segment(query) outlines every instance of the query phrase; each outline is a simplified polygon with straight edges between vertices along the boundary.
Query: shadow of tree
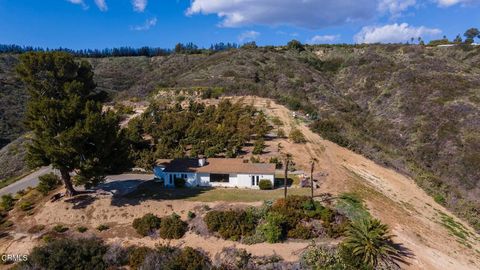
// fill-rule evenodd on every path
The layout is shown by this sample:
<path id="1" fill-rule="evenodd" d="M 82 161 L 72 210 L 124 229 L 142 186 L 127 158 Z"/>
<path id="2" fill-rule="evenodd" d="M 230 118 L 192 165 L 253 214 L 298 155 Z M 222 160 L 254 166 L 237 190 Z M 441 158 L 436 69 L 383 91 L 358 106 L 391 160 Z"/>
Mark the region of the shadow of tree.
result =
<path id="1" fill-rule="evenodd" d="M 94 196 L 90 194 L 81 194 L 65 200 L 65 202 L 73 204 L 72 205 L 72 209 L 83 209 L 92 204 L 97 198 Z"/>
<path id="2" fill-rule="evenodd" d="M 394 265 L 398 267 L 400 267 L 399 263 L 406 265 L 410 265 L 409 261 L 407 260 L 412 259 L 415 257 L 415 256 L 413 252 L 401 243 L 390 242 L 390 245 L 396 250 L 396 254 L 391 254 L 389 259 L 387 261 Z"/>
<path id="3" fill-rule="evenodd" d="M 199 187 L 177 188 L 167 188 L 161 183 L 152 180 L 150 181 L 146 181 L 139 185 L 132 191 L 128 193 L 121 195 L 114 195 L 111 202 L 111 205 L 116 206 L 138 205 L 142 202 L 148 200 L 179 200 L 186 199 L 198 196 L 204 193 L 213 189 L 214 188 L 208 187 Z"/>

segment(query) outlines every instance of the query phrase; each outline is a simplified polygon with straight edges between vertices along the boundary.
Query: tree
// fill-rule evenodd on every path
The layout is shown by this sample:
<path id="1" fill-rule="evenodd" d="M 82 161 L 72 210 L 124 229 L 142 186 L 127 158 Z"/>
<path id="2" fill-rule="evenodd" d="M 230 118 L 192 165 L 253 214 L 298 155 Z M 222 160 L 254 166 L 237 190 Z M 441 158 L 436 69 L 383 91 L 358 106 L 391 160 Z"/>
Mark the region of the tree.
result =
<path id="1" fill-rule="evenodd" d="M 377 219 L 365 218 L 351 224 L 347 231 L 347 235 L 342 244 L 348 251 L 347 253 L 352 255 L 355 262 L 359 265 L 365 265 L 375 270 L 379 262 L 388 262 L 398 258 L 398 252 L 395 248 L 392 240 L 393 236 L 389 234 L 389 229 L 387 225 L 382 223 Z"/>
<path id="2" fill-rule="evenodd" d="M 311 168 L 310 180 L 311 192 L 311 198 L 313 202 L 314 194 L 314 184 L 313 173 L 315 164 L 319 161 L 315 158 L 313 156 L 310 160 Z"/>
<path id="3" fill-rule="evenodd" d="M 455 39 L 452 41 L 456 44 L 458 44 L 462 43 L 462 39 L 460 35 L 457 35 Z"/>
<path id="4" fill-rule="evenodd" d="M 284 165 L 284 197 L 287 198 L 287 192 L 288 174 L 288 169 L 289 165 L 292 160 L 292 155 L 289 153 L 285 153 L 284 155 L 283 153 Z"/>
<path id="5" fill-rule="evenodd" d="M 466 31 L 464 34 L 465 38 L 466 36 L 465 43 L 470 44 L 474 42 L 474 38 L 476 37 L 480 38 L 480 30 L 476 28 L 471 28 L 467 30 Z"/>
<path id="6" fill-rule="evenodd" d="M 287 48 L 291 50 L 304 51 L 305 49 L 301 42 L 297 40 L 291 40 L 289 43 L 288 41 Z"/>
<path id="7" fill-rule="evenodd" d="M 78 184 L 93 185 L 103 180 L 105 173 L 123 169 L 128 165 L 128 159 L 126 146 L 123 142 L 124 135 L 119 126 L 119 117 L 111 111 L 104 112 L 100 103 L 94 100 L 95 96 L 92 67 L 86 61 L 76 62 L 71 54 L 60 52 L 37 52 L 23 54 L 20 58 L 20 63 L 16 70 L 26 86 L 30 97 L 27 104 L 26 125 L 33 133 L 32 143 L 28 147 L 27 161 L 33 167 L 49 165 L 60 171 L 61 177 L 66 189 L 67 196 L 72 196 L 76 194 L 70 174 L 74 170 L 76 171 Z"/>
<path id="8" fill-rule="evenodd" d="M 252 152 L 253 154 L 257 155 L 262 154 L 263 151 L 265 147 L 264 139 L 262 138 L 258 138 L 254 143 L 254 148 Z"/>

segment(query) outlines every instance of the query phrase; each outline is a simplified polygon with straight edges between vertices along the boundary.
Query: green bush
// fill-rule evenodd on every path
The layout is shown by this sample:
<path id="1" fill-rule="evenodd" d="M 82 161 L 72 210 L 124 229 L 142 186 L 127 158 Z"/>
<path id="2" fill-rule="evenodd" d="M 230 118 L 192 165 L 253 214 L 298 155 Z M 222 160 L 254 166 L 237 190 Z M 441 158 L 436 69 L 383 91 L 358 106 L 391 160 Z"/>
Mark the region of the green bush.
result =
<path id="1" fill-rule="evenodd" d="M 21 203 L 20 201 L 19 208 L 23 211 L 29 211 L 29 210 L 33 209 L 33 203 L 29 201 L 22 201 Z"/>
<path id="2" fill-rule="evenodd" d="M 103 257 L 107 249 L 101 240 L 92 238 L 87 239 L 58 239 L 52 240 L 43 245 L 34 248 L 28 257 L 28 260 L 20 264 L 20 269 L 101 269 L 105 269 L 106 266 L 103 260 Z"/>
<path id="3" fill-rule="evenodd" d="M 145 214 L 142 218 L 138 218 L 134 219 L 132 226 L 133 226 L 137 233 L 143 236 L 146 236 L 152 233 L 156 230 L 160 228 L 161 220 L 161 219 L 153 214 L 149 213 Z"/>
<path id="4" fill-rule="evenodd" d="M 46 174 L 39 177 L 39 183 L 36 189 L 44 195 L 47 195 L 50 191 L 54 190 L 57 186 L 59 186 L 61 182 L 58 176 L 53 173 L 48 173 L 50 174 Z"/>
<path id="5" fill-rule="evenodd" d="M 306 143 L 307 141 L 305 137 L 302 132 L 298 129 L 294 128 L 293 127 L 289 134 L 289 139 L 293 141 L 295 143 Z"/>
<path id="6" fill-rule="evenodd" d="M 88 228 L 83 226 L 79 226 L 78 228 L 77 226 L 77 231 L 81 233 L 83 233 L 87 231 L 88 229 Z"/>
<path id="7" fill-rule="evenodd" d="M 132 269 L 139 269 L 140 267 L 143 263 L 145 259 L 148 254 L 153 252 L 154 251 L 150 248 L 146 247 L 134 247 L 129 250 L 128 259 L 128 264 L 131 268 Z"/>
<path id="8" fill-rule="evenodd" d="M 334 269 L 347 269 L 340 255 L 337 249 L 333 247 L 323 246 L 310 246 L 301 254 L 300 263 L 302 268 L 309 269 L 323 269 L 327 270 Z M 354 267 L 350 269 L 355 269 Z"/>
<path id="9" fill-rule="evenodd" d="M 285 216 L 281 214 L 273 212 L 271 212 L 267 215 L 266 219 L 266 223 L 260 225 L 260 230 L 263 234 L 264 235 L 267 242 L 271 243 L 275 243 L 279 242 L 283 239 L 285 238 L 284 230 L 285 220 Z"/>
<path id="10" fill-rule="evenodd" d="M 177 188 L 181 188 L 185 187 L 186 183 L 186 180 L 183 178 L 175 178 L 174 181 L 174 186 Z"/>
<path id="11" fill-rule="evenodd" d="M 269 190 L 273 188 L 272 182 L 270 180 L 266 179 L 261 179 L 259 182 L 259 188 L 262 190 Z"/>
<path id="12" fill-rule="evenodd" d="M 166 239 L 181 239 L 187 230 L 187 224 L 183 221 L 181 220 L 179 216 L 174 213 L 171 216 L 162 218 L 161 221 L 159 233 L 160 237 Z"/>
<path id="13" fill-rule="evenodd" d="M 289 230 L 287 236 L 289 237 L 287 238 L 304 239 L 310 239 L 314 237 L 314 235 L 312 232 L 312 228 L 310 227 L 305 226 L 301 224 L 297 224 L 297 226 L 293 229 Z"/>
<path id="14" fill-rule="evenodd" d="M 254 143 L 254 148 L 252 152 L 254 155 L 258 155 L 262 154 L 264 149 L 265 149 L 265 143 L 263 138 L 259 138 L 261 139 L 257 139 Z"/>
<path id="15" fill-rule="evenodd" d="M 1 202 L 0 206 L 1 206 L 3 210 L 8 211 L 9 211 L 14 208 L 15 201 L 12 195 L 10 194 L 6 194 L 1 196 Z"/>
<path id="16" fill-rule="evenodd" d="M 109 226 L 105 224 L 102 224 L 98 226 L 97 227 L 96 229 L 101 232 L 102 231 L 108 230 L 109 228 Z"/>
<path id="17" fill-rule="evenodd" d="M 249 211 L 239 210 L 229 210 L 227 211 L 211 211 L 207 213 L 204 219 L 206 223 L 209 230 L 213 232 L 218 232 L 222 238 L 226 239 L 230 239 L 235 241 L 240 239 L 242 236 L 246 236 L 251 235 L 254 233 L 258 219 L 253 212 Z"/>
<path id="18" fill-rule="evenodd" d="M 53 227 L 53 230 L 58 233 L 63 233 L 69 230 L 69 228 L 64 226 L 65 225 L 58 224 L 57 225 Z"/>

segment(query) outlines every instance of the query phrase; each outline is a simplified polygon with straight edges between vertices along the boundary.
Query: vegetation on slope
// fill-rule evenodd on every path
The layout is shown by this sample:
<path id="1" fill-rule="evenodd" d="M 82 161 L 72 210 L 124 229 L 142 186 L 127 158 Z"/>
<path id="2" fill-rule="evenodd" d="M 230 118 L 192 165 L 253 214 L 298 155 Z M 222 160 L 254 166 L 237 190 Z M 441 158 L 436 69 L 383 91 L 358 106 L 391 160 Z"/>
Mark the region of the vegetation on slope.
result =
<path id="1" fill-rule="evenodd" d="M 480 229 L 479 197 L 480 161 L 480 68 L 480 47 L 462 45 L 446 48 L 415 45 L 302 46 L 293 44 L 288 47 L 251 47 L 224 51 L 215 53 L 189 54 L 179 53 L 152 58 L 142 57 L 94 58 L 88 59 L 94 68 L 96 81 L 99 89 L 112 93 L 119 93 L 116 98 L 133 97 L 145 97 L 159 88 L 210 87 L 222 87 L 229 94 L 252 94 L 274 98 L 295 110 L 302 110 L 316 118 L 311 128 L 326 138 L 356 151 L 378 162 L 413 176 L 421 187 L 443 204 Z M 21 88 L 17 93 L 19 100 L 23 97 Z"/>

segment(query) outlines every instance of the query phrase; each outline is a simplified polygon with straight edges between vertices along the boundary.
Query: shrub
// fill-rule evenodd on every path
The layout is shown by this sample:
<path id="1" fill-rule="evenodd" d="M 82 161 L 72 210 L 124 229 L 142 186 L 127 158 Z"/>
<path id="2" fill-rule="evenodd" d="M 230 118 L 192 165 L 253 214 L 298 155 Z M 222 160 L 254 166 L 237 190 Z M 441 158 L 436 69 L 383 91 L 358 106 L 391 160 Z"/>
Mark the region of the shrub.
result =
<path id="1" fill-rule="evenodd" d="M 174 180 L 174 184 L 176 188 L 181 188 L 185 187 L 186 183 L 186 180 L 183 178 L 175 178 Z"/>
<path id="2" fill-rule="evenodd" d="M 28 211 L 32 209 L 33 209 L 33 203 L 29 201 L 23 201 L 19 204 L 19 208 L 23 211 Z"/>
<path id="3" fill-rule="evenodd" d="M 83 226 L 79 226 L 78 228 L 77 226 L 77 231 L 81 233 L 83 233 L 87 231 L 88 229 L 88 228 Z"/>
<path id="4" fill-rule="evenodd" d="M 139 269 L 148 254 L 153 252 L 153 250 L 147 247 L 134 247 L 130 249 L 128 256 L 128 265 L 133 269 Z"/>
<path id="5" fill-rule="evenodd" d="M 182 238 L 185 233 L 187 229 L 187 224 L 183 221 L 181 220 L 179 216 L 174 213 L 169 217 L 166 217 L 161 219 L 160 229 L 159 233 L 161 238 L 168 239 L 177 239 Z"/>
<path id="6" fill-rule="evenodd" d="M 297 224 L 297 226 L 293 229 L 289 230 L 287 236 L 289 237 L 287 238 L 304 239 L 310 239 L 314 237 L 314 235 L 312 232 L 312 228 L 310 227 L 305 226 L 301 224 Z"/>
<path id="7" fill-rule="evenodd" d="M 6 195 L 2 195 L 1 200 L 1 206 L 5 211 L 9 211 L 14 208 L 13 207 L 15 203 L 13 196 L 10 194 L 4 194 Z"/>
<path id="8" fill-rule="evenodd" d="M 284 237 L 284 232 L 285 216 L 281 214 L 273 212 L 272 212 L 267 215 L 266 219 L 266 223 L 262 224 L 259 228 L 265 237 L 266 241 L 270 243 L 276 243 L 281 241 Z"/>
<path id="9" fill-rule="evenodd" d="M 278 128 L 277 131 L 277 137 L 280 138 L 285 138 L 286 136 L 285 132 L 282 128 Z"/>
<path id="10" fill-rule="evenodd" d="M 98 226 L 97 227 L 96 229 L 101 232 L 102 231 L 108 230 L 109 228 L 109 226 L 105 224 L 102 224 Z"/>
<path id="11" fill-rule="evenodd" d="M 262 154 L 265 147 L 264 139 L 262 138 L 258 139 L 257 139 L 254 144 L 254 148 L 252 152 L 254 155 L 258 155 Z"/>
<path id="12" fill-rule="evenodd" d="M 28 233 L 35 234 L 40 232 L 44 230 L 45 229 L 45 225 L 39 224 L 32 226 L 28 231 Z"/>
<path id="13" fill-rule="evenodd" d="M 117 243 L 113 243 L 113 244 L 109 246 L 106 252 L 103 257 L 104 262 L 109 266 L 122 266 L 127 264 L 128 262 L 128 249 L 123 247 L 119 244 Z"/>
<path id="14" fill-rule="evenodd" d="M 273 188 L 272 182 L 270 180 L 266 179 L 261 179 L 259 182 L 259 188 L 262 190 L 268 190 Z"/>
<path id="15" fill-rule="evenodd" d="M 309 246 L 302 254 L 300 260 L 301 267 L 307 269 L 347 269 L 344 264 L 342 259 L 338 251 L 334 247 L 322 246 Z"/>
<path id="16" fill-rule="evenodd" d="M 299 129 L 293 128 L 292 128 L 291 132 L 290 130 L 289 139 L 290 139 L 295 143 L 306 143 L 307 141 L 303 134 Z"/>
<path id="17" fill-rule="evenodd" d="M 61 183 L 59 177 L 53 173 L 48 173 L 50 174 L 45 174 L 39 177 L 39 183 L 36 189 L 44 195 L 46 195 L 51 191 L 55 189 Z"/>
<path id="18" fill-rule="evenodd" d="M 57 225 L 53 227 L 53 229 L 54 231 L 59 233 L 63 233 L 69 230 L 69 228 L 64 226 L 65 225 L 58 224 Z"/>
<path id="19" fill-rule="evenodd" d="M 21 269 L 102 269 L 106 268 L 103 258 L 107 248 L 101 240 L 93 238 L 87 239 L 57 239 L 50 241 L 45 245 L 39 246 L 34 248 L 28 257 L 28 261 L 20 263 Z"/>
<path id="20" fill-rule="evenodd" d="M 144 258 L 143 262 L 138 269 L 146 270 L 169 269 L 193 269 L 191 270 L 211 269 L 211 264 L 209 258 L 199 251 L 190 247 L 187 247 L 182 250 L 182 249 L 166 246 L 160 246 L 153 250 L 148 252 Z"/>
<path id="21" fill-rule="evenodd" d="M 192 219 L 196 217 L 196 214 L 193 212 L 189 211 L 187 214 L 188 219 Z"/>
<path id="22" fill-rule="evenodd" d="M 243 235 L 244 236 L 252 235 L 255 230 L 258 219 L 252 211 L 236 210 L 231 210 L 227 211 L 211 211 L 207 213 L 204 219 L 206 223 L 209 230 L 214 232 L 218 232 L 222 238 L 226 239 L 230 239 L 235 241 L 240 239 Z"/>
<path id="23" fill-rule="evenodd" d="M 149 213 L 145 214 L 142 218 L 138 218 L 134 219 L 132 226 L 134 227 L 137 233 L 143 236 L 146 236 L 152 233 L 156 230 L 160 228 L 161 221 L 162 220 L 153 214 Z"/>

